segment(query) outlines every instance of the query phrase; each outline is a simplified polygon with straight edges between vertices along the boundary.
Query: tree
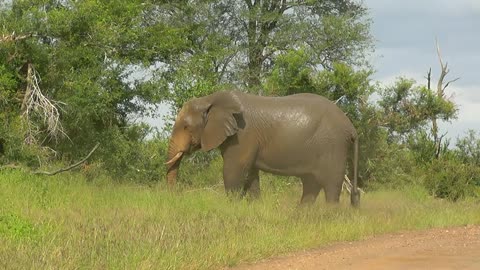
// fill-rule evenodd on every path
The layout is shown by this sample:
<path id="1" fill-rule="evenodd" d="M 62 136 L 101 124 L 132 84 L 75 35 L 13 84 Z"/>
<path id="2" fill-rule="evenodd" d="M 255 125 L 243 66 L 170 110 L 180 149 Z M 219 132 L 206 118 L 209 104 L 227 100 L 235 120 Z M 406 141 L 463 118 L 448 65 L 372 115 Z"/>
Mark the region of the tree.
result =
<path id="1" fill-rule="evenodd" d="M 444 81 L 449 71 L 448 67 L 448 63 L 444 64 L 441 56 L 439 44 L 437 40 L 437 52 L 440 65 L 441 71 L 437 84 L 436 94 L 439 100 L 446 101 L 445 90 L 450 84 L 458 80 L 460 78 L 456 78 L 445 83 Z M 431 131 L 435 147 L 435 158 L 439 157 L 441 151 L 442 141 L 444 135 L 439 135 L 438 125 L 437 122 L 439 119 L 438 115 L 434 115 L 430 118 L 432 125 Z M 440 115 L 442 120 L 448 120 L 452 117 L 454 117 L 457 110 L 452 102 L 446 104 L 446 115 Z M 430 69 L 427 76 L 427 89 L 431 90 L 430 86 L 431 74 L 431 69 Z M 452 116 L 448 118 L 448 113 Z"/>
<path id="2" fill-rule="evenodd" d="M 242 42 L 246 50 L 248 72 L 247 79 L 247 87 L 255 88 L 261 85 L 264 74 L 268 73 L 270 69 L 274 64 L 277 56 L 283 52 L 303 47 L 307 50 L 310 64 L 314 67 L 319 66 L 323 68 L 332 68 L 333 63 L 340 61 L 352 64 L 360 63 L 370 45 L 369 23 L 363 19 L 367 11 L 362 5 L 350 0 L 331 1 L 327 0 L 299 1 L 277 0 L 244 0 L 245 5 L 238 6 L 239 14 L 246 14 L 245 18 L 238 20 L 243 22 L 239 27 L 246 35 L 247 39 Z"/>
<path id="3" fill-rule="evenodd" d="M 22 114 L 24 97 L 28 96 L 28 69 L 39 79 L 37 85 L 40 92 L 47 100 L 59 101 L 58 116 L 68 136 L 58 141 L 50 140 L 51 136 L 42 132 L 35 135 L 40 146 L 54 149 L 58 156 L 67 159 L 86 154 L 97 141 L 101 142 L 100 153 L 105 158 L 110 158 L 110 153 L 125 144 L 119 141 L 140 140 L 144 135 L 143 128 L 137 128 L 131 120 L 131 116 L 149 113 L 147 105 L 155 104 L 166 95 L 158 90 L 156 82 L 145 76 L 139 76 L 137 70 L 147 71 L 153 66 L 183 52 L 187 48 L 183 38 L 189 29 L 155 22 L 155 17 L 159 12 L 151 2 L 135 1 L 71 1 L 37 0 L 31 1 L 17 0 L 0 6 L 0 21 L 2 25 L 0 36 L 4 42 L 0 42 L 0 76 L 0 92 L 2 111 L 0 118 L 6 126 L 2 133 L 7 133 L 9 139 L 14 130 L 19 130 L 17 120 Z M 5 141 L 5 148 L 14 147 L 15 143 L 9 143 L 2 135 Z M 25 136 L 25 132 L 19 131 L 16 135 Z M 132 136 L 134 130 L 138 133 Z M 48 126 L 49 122 L 42 122 Z"/>
<path id="4" fill-rule="evenodd" d="M 383 118 L 380 124 L 388 129 L 391 140 L 395 139 L 399 139 L 404 141 L 409 140 L 413 147 L 422 153 L 422 159 L 438 158 L 441 153 L 447 146 L 443 141 L 445 134 L 439 136 L 438 125 L 438 121 L 450 121 L 456 118 L 458 110 L 456 104 L 446 96 L 445 90 L 455 79 L 445 83 L 444 81 L 446 76 L 449 71 L 446 64 L 443 63 L 440 53 L 439 47 L 437 45 L 437 51 L 441 69 L 436 89 L 431 89 L 431 69 L 427 75 L 427 82 L 426 86 L 422 86 L 415 85 L 415 80 L 403 78 L 399 78 L 394 85 L 384 88 L 381 92 L 381 97 L 378 103 L 381 109 Z"/>
<path id="5" fill-rule="evenodd" d="M 175 4 L 171 1 L 158 4 L 158 8 L 168 10 L 160 20 L 165 23 L 180 25 L 191 30 L 187 36 L 190 46 L 186 53 L 170 59 L 166 63 L 168 72 L 163 74 L 165 80 L 173 84 L 169 86 L 171 92 L 174 88 L 176 93 L 186 93 L 191 91 L 178 89 L 177 84 L 188 82 L 182 89 L 198 89 L 197 85 L 209 85 L 210 89 L 216 90 L 227 87 L 247 88 L 256 93 L 263 93 L 262 86 L 279 59 L 283 55 L 296 50 L 303 50 L 308 62 L 309 67 L 315 70 L 332 69 L 335 62 L 342 62 L 348 65 L 364 65 L 368 50 L 372 48 L 372 38 L 369 32 L 369 20 L 365 18 L 367 13 L 366 8 L 350 0 L 331 0 L 299 1 L 277 0 L 216 0 L 209 0 Z M 178 106 L 176 101 L 171 105 Z"/>

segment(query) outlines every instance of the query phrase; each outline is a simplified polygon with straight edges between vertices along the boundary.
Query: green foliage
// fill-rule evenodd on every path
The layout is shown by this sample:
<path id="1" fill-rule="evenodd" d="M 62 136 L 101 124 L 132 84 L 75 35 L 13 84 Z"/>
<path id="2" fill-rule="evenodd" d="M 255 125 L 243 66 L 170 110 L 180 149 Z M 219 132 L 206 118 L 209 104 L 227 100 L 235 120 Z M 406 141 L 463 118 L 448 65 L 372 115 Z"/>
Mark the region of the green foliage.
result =
<path id="1" fill-rule="evenodd" d="M 14 73 L 10 70 L 9 71 L 7 66 L 3 64 L 0 64 L 0 107 L 3 114 L 6 109 L 11 107 L 9 103 L 11 102 L 15 102 L 16 82 Z"/>
<path id="2" fill-rule="evenodd" d="M 408 147 L 411 151 L 414 159 L 417 164 L 427 164 L 433 161 L 436 157 L 437 146 L 431 134 L 421 128 L 409 134 L 406 141 Z M 440 152 L 447 157 L 453 155 L 449 149 L 450 140 L 444 140 L 440 146 Z"/>
<path id="3" fill-rule="evenodd" d="M 131 130 L 138 128 L 129 121 L 130 117 L 147 115 L 151 105 L 165 98 L 164 89 L 158 88 L 160 84 L 156 77 L 152 78 L 148 68 L 155 66 L 157 62 L 172 57 L 186 49 L 183 38 L 185 29 L 156 21 L 157 6 L 152 3 L 143 3 L 139 1 L 119 1 L 109 2 L 87 1 L 26 1 L 18 0 L 0 9 L 2 25 L 1 35 L 9 35 L 14 32 L 18 36 L 27 36 L 16 41 L 8 41 L 0 42 L 0 57 L 9 61 L 0 63 L 0 103 L 2 107 L 1 121 L 8 124 L 17 125 L 15 121 L 21 113 L 22 98 L 25 91 L 25 82 L 26 74 L 22 68 L 27 62 L 32 63 L 41 78 L 40 87 L 44 95 L 53 100 L 62 102 L 61 121 L 68 136 L 58 141 L 51 140 L 43 134 L 39 134 L 38 142 L 57 151 L 57 157 L 69 162 L 87 153 L 96 142 L 101 142 L 101 150 L 95 156 L 107 164 L 105 168 L 115 173 L 125 169 L 127 160 L 125 151 L 137 150 L 141 143 L 137 136 L 131 136 Z M 16 143 L 20 142 L 24 134 L 8 134 L 8 138 L 18 136 Z M 6 126 L 5 130 L 19 130 L 14 126 Z M 8 141 L 5 147 L 13 147 L 13 143 Z M 20 155 L 15 156 L 22 162 Z M 21 143 L 17 147 L 23 147 Z"/>
<path id="4" fill-rule="evenodd" d="M 183 160 L 180 171 L 178 181 L 183 185 L 189 187 L 200 187 L 223 186 L 223 160 L 217 151 L 211 151 L 206 153 L 197 151 Z"/>
<path id="5" fill-rule="evenodd" d="M 469 130 L 466 136 L 457 140 L 456 145 L 456 149 L 455 153 L 460 160 L 464 163 L 480 166 L 480 134 L 478 134 L 473 130 Z"/>
<path id="6" fill-rule="evenodd" d="M 319 73 L 316 79 L 317 89 L 319 89 L 318 94 L 324 95 L 331 100 L 336 102 L 347 114 L 351 118 L 353 122 L 359 121 L 362 116 L 362 109 L 364 113 L 369 114 L 369 108 L 368 99 L 375 89 L 370 77 L 372 75 L 372 71 L 368 69 L 356 70 L 351 66 L 344 63 L 334 63 L 332 70 L 325 70 Z"/>
<path id="7" fill-rule="evenodd" d="M 277 57 L 275 65 L 264 86 L 266 94 L 271 95 L 281 96 L 307 92 L 314 93 L 316 92 L 316 87 L 311 77 L 314 70 L 308 65 L 309 55 L 303 50 L 291 50 Z"/>
<path id="8" fill-rule="evenodd" d="M 377 141 L 375 139 L 375 149 L 365 149 L 365 151 L 371 151 L 373 152 L 366 161 L 361 163 L 363 175 L 361 175 L 364 180 L 363 183 L 366 190 L 375 190 L 381 188 L 399 189 L 407 185 L 415 184 L 419 184 L 416 173 L 417 165 L 409 148 L 398 144 L 388 144 L 386 140 L 386 135 L 384 132 Z"/>
<path id="9" fill-rule="evenodd" d="M 48 148 L 32 144 L 25 144 L 24 141 L 25 128 L 24 121 L 18 116 L 9 115 L 0 113 L 0 119 L 3 115 L 4 118 L 0 120 L 2 124 L 0 127 L 0 138 L 3 149 L 3 153 L 0 153 L 0 164 L 5 164 L 16 163 L 20 161 L 26 165 L 35 168 L 40 166 L 44 163 L 50 162 L 51 158 L 54 153 Z"/>
<path id="10" fill-rule="evenodd" d="M 423 86 L 415 86 L 415 81 L 411 79 L 401 78 L 397 80 L 393 86 L 387 87 L 380 91 L 381 97 L 378 103 L 382 111 L 383 118 L 382 122 L 383 126 L 387 127 L 391 136 L 403 136 L 415 131 L 423 127 L 430 121 L 434 119 L 449 121 L 456 118 L 457 110 L 456 105 L 451 101 Z"/>
<path id="11" fill-rule="evenodd" d="M 364 53 L 372 47 L 372 40 L 369 30 L 369 21 L 365 19 L 366 10 L 362 5 L 349 0 L 335 1 L 312 1 L 293 4 L 289 3 L 266 2 L 263 4 L 243 2 L 216 0 L 187 2 L 180 4 L 159 4 L 158 9 L 166 11 L 159 21 L 175 25 L 188 30 L 186 37 L 188 48 L 184 53 L 166 60 L 170 76 L 176 77 L 186 65 L 192 67 L 193 77 L 200 73 L 202 76 L 212 78 L 215 83 L 234 85 L 254 91 L 258 89 L 266 77 L 275 67 L 277 61 L 283 61 L 277 56 L 304 47 L 308 51 L 306 55 L 312 66 L 330 67 L 334 61 L 341 61 L 351 64 L 363 64 L 362 60 L 366 59 Z"/>
<path id="12" fill-rule="evenodd" d="M 178 70 L 176 72 L 172 77 L 168 79 L 173 85 L 173 89 L 168 96 L 169 102 L 173 109 L 170 116 L 170 120 L 174 120 L 176 115 L 185 102 L 193 98 L 198 97 L 204 96 L 212 93 L 218 90 L 217 87 L 213 81 L 203 77 L 201 74 L 196 75 L 195 73 L 190 70 L 196 68 L 192 66 L 193 67 L 185 67 Z"/>
<path id="13" fill-rule="evenodd" d="M 456 201 L 463 198 L 474 195 L 480 181 L 480 167 L 470 164 L 466 164 L 457 159 L 438 159 L 433 161 L 427 168 L 424 182 L 425 186 L 435 197 L 448 199 L 449 200 Z"/>
<path id="14" fill-rule="evenodd" d="M 0 236 L 3 237 L 11 238 L 15 239 L 34 238 L 36 234 L 36 231 L 34 227 L 31 222 L 26 219 L 11 213 L 9 214 L 0 214 Z"/>

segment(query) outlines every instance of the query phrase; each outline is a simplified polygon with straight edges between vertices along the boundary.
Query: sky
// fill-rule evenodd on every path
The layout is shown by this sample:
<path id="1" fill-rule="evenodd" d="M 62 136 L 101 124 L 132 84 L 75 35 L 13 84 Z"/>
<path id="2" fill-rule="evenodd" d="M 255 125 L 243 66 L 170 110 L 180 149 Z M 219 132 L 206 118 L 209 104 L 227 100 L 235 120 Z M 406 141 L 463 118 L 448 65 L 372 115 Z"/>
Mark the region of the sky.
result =
<path id="1" fill-rule="evenodd" d="M 480 0 L 362 0 L 369 10 L 370 17 L 373 22 L 371 31 L 375 39 L 375 51 L 372 56 L 371 61 L 376 71 L 372 79 L 379 81 L 384 85 L 391 85 L 397 77 L 402 76 L 414 79 L 420 84 L 426 83 L 424 77 L 431 66 L 432 70 L 432 85 L 436 85 L 440 71 L 440 67 L 437 55 L 435 40 L 438 39 L 443 61 L 448 63 L 450 71 L 445 81 L 461 78 L 446 89 L 447 96 L 451 96 L 459 107 L 458 119 L 448 123 L 440 123 L 440 133 L 447 132 L 446 137 L 451 138 L 453 143 L 457 137 L 465 135 L 468 128 L 480 132 Z M 161 128 L 163 119 L 147 119 L 147 122 Z M 160 112 L 166 113 L 167 108 L 161 107 Z"/>
<path id="2" fill-rule="evenodd" d="M 480 0 L 364 0 L 365 5 L 369 8 L 370 17 L 373 22 L 372 33 L 376 41 L 375 46 L 376 50 L 372 57 L 372 63 L 376 71 L 373 78 L 385 85 L 391 85 L 397 77 L 402 76 L 415 79 L 419 83 L 426 83 L 424 77 L 431 66 L 433 81 L 436 85 L 440 71 L 440 66 L 437 55 L 435 39 L 438 40 L 443 61 L 447 62 L 450 70 L 445 81 L 461 78 L 446 89 L 447 96 L 451 96 L 459 107 L 458 119 L 448 123 L 442 123 L 440 127 L 442 133 L 447 132 L 446 137 L 452 138 L 452 144 L 458 136 L 463 136 L 468 129 L 473 129 L 480 133 Z"/>

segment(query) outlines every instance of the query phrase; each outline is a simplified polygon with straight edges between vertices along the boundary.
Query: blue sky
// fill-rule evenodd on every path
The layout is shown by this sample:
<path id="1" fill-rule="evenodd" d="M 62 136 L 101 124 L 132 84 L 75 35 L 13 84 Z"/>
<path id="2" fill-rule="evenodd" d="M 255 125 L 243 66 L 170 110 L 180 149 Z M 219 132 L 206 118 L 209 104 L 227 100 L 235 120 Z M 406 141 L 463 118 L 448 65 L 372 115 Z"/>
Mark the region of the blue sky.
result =
<path id="1" fill-rule="evenodd" d="M 373 21 L 372 32 L 376 40 L 376 51 L 373 56 L 372 61 L 376 72 L 373 78 L 384 84 L 391 84 L 399 75 L 414 79 L 419 83 L 425 83 L 424 77 L 431 66 L 433 80 L 436 84 L 441 70 L 436 52 L 435 41 L 437 37 L 440 47 L 443 61 L 448 63 L 450 71 L 446 80 L 458 77 L 461 78 L 446 89 L 447 95 L 453 95 L 453 99 L 459 106 L 459 118 L 451 123 L 443 123 L 441 127 L 443 132 L 447 131 L 447 137 L 454 139 L 458 136 L 463 136 L 468 129 L 474 129 L 480 133 L 480 0 L 404 0 L 400 1 L 390 0 L 364 0 L 365 5 L 370 9 L 370 16 Z"/>
<path id="2" fill-rule="evenodd" d="M 402 76 L 415 79 L 419 84 L 425 83 L 424 77 L 431 66 L 433 81 L 435 85 L 440 71 L 440 67 L 436 52 L 435 41 L 437 37 L 440 46 L 443 60 L 448 63 L 450 70 L 446 81 L 460 76 L 460 80 L 451 85 L 446 91 L 459 106 L 459 118 L 451 123 L 444 123 L 440 125 L 442 133 L 446 131 L 448 137 L 454 139 L 458 136 L 463 136 L 468 129 L 474 129 L 480 133 L 480 0 L 363 0 L 370 11 L 370 16 L 373 21 L 372 32 L 376 41 L 375 45 L 376 50 L 371 59 L 376 72 L 372 78 L 386 85 L 392 84 L 397 77 Z M 163 124 L 163 119 L 146 119 L 151 124 L 160 128 Z M 167 108 L 163 107 L 159 111 L 164 114 Z"/>

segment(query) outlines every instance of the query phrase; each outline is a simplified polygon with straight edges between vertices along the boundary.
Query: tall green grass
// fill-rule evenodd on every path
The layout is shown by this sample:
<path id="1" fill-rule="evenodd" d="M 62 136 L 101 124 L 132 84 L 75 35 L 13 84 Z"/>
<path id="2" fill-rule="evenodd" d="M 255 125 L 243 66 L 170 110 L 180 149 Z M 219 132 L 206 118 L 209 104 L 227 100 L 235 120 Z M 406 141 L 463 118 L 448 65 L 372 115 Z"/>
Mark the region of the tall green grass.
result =
<path id="1" fill-rule="evenodd" d="M 464 200 L 455 203 L 432 199 L 423 189 L 416 187 L 407 187 L 397 191 L 378 191 L 363 195 L 360 210 L 350 208 L 348 196 L 343 194 L 341 204 L 337 206 L 326 206 L 322 193 L 316 204 L 306 207 L 297 206 L 302 191 L 299 184 L 281 184 L 272 176 L 266 176 L 262 183 L 262 199 L 253 201 L 230 199 L 225 196 L 221 185 L 211 189 L 185 190 L 178 192 L 166 192 L 164 183 L 152 186 L 129 184 L 119 184 L 102 178 L 89 181 L 76 174 L 65 174 L 53 177 L 32 176 L 18 171 L 3 171 L 0 175 L 0 269 L 210 269 L 233 265 L 291 251 L 315 247 L 337 241 L 356 240 L 370 236 L 404 229 L 408 230 L 471 224 L 480 224 L 480 205 L 478 201 Z"/>

